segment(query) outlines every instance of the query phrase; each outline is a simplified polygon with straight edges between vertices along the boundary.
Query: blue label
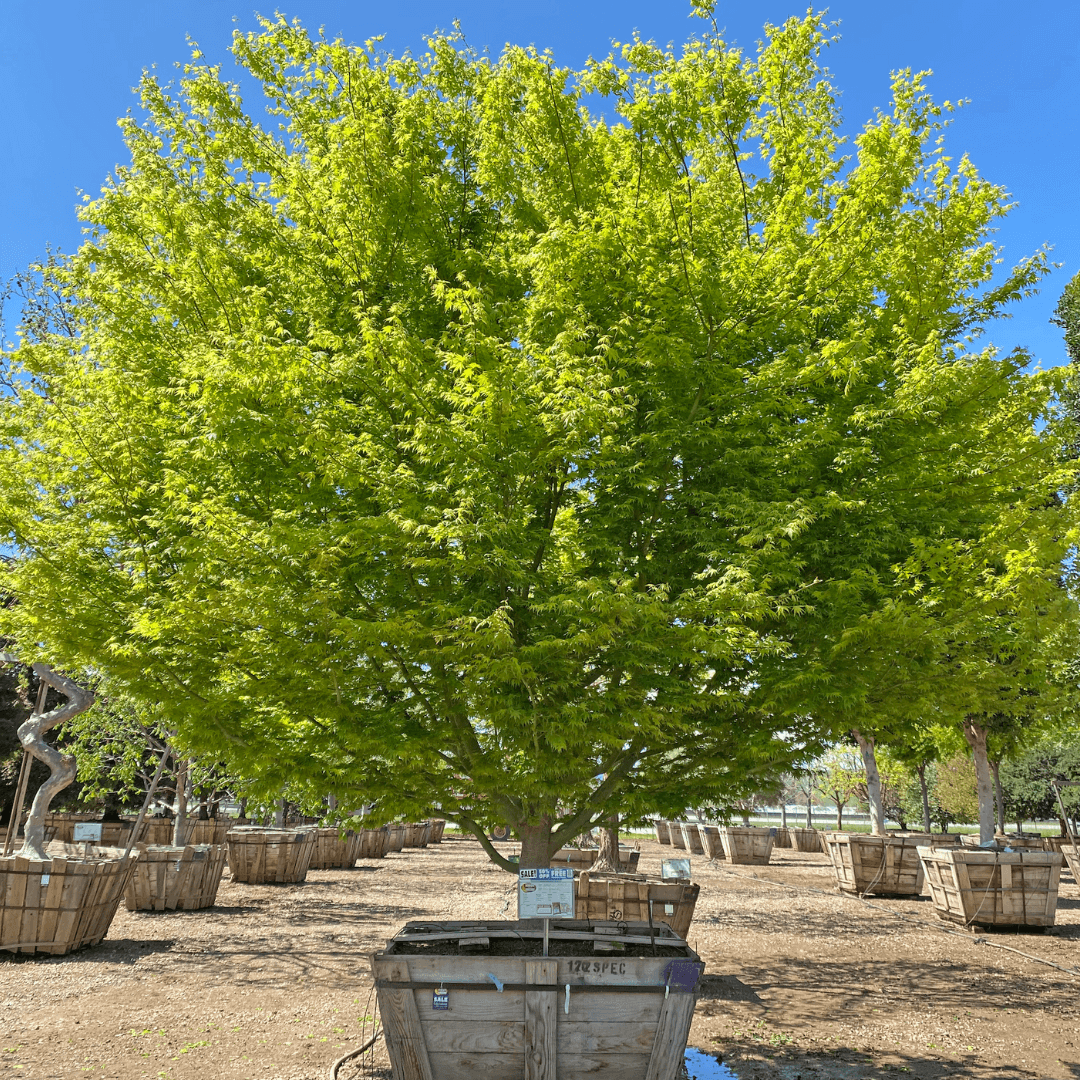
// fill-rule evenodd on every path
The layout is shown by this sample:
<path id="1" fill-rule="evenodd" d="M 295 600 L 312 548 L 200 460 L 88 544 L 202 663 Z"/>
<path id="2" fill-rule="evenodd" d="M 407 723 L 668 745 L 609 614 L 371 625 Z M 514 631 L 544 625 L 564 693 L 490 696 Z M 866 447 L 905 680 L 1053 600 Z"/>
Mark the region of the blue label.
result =
<path id="1" fill-rule="evenodd" d="M 519 878 L 541 880 L 573 880 L 573 868 L 540 868 L 519 870 Z"/>
<path id="2" fill-rule="evenodd" d="M 449 1010 L 449 990 L 435 990 L 433 993 L 433 1001 L 432 1008 L 435 1010 Z"/>

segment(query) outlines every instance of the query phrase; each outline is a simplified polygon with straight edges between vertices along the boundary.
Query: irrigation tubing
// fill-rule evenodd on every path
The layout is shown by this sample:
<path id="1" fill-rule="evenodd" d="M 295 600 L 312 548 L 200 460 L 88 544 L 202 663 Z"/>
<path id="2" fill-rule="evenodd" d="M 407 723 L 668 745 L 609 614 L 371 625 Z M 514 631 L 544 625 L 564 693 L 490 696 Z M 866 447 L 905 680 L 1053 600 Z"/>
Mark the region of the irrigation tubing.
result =
<path id="1" fill-rule="evenodd" d="M 988 939 L 984 936 L 977 936 L 932 922 L 907 915 L 884 906 L 849 894 L 839 893 L 842 898 L 856 901 L 868 907 L 907 922 L 948 934 L 958 936 L 976 945 L 985 945 L 1013 953 L 1027 959 L 1056 969 L 1074 978 L 1080 978 L 1080 969 L 1065 967 L 1052 961 Z M 808 886 L 796 886 L 761 877 L 755 874 L 751 877 L 717 865 L 713 868 L 744 881 L 758 881 L 797 893 L 813 893 L 834 899 L 837 894 Z"/>
<path id="2" fill-rule="evenodd" d="M 334 1062 L 330 1069 L 328 1074 L 329 1080 L 338 1080 L 338 1072 L 341 1066 L 347 1062 L 361 1055 L 373 1046 L 374 1044 L 382 1034 L 382 1030 L 380 1027 L 368 1040 L 359 1047 L 351 1051 Z"/>

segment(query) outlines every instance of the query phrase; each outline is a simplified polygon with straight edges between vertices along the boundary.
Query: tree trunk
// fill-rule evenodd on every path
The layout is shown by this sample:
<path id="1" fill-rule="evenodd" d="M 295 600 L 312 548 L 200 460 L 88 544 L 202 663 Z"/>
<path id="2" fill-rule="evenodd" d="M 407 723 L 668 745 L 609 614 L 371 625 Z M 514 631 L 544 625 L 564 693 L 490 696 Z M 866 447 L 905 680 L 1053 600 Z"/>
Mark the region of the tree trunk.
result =
<path id="1" fill-rule="evenodd" d="M 836 805 L 837 819 L 836 817 L 837 825 L 837 831 L 842 831 L 842 820 L 843 806 L 844 804 L 837 800 Z"/>
<path id="2" fill-rule="evenodd" d="M 988 762 L 993 776 L 997 823 L 997 831 L 1002 834 L 1005 834 L 1005 813 L 1002 789 L 1000 779 L 1000 761 L 995 760 Z"/>
<path id="3" fill-rule="evenodd" d="M 187 836 L 187 807 L 188 763 L 185 758 L 178 763 L 175 794 L 176 794 L 176 810 L 173 829 L 173 846 L 180 847 L 184 846 Z"/>
<path id="4" fill-rule="evenodd" d="M 619 834 L 619 818 L 616 813 L 609 818 L 609 824 L 599 829 L 599 851 L 592 869 L 598 872 L 605 872 L 618 873 L 621 869 L 618 838 Z"/>
<path id="5" fill-rule="evenodd" d="M 781 827 L 786 830 L 788 826 L 787 823 L 787 810 L 786 795 L 782 796 L 780 809 L 781 813 Z"/>
<path id="6" fill-rule="evenodd" d="M 812 828 L 812 807 L 811 796 L 807 793 L 806 818 L 806 828 L 808 829 Z"/>
<path id="7" fill-rule="evenodd" d="M 49 859 L 44 850 L 44 818 L 55 795 L 76 778 L 77 769 L 74 757 L 60 752 L 45 742 L 44 734 L 71 717 L 86 711 L 94 703 L 94 695 L 66 677 L 58 674 L 45 664 L 33 664 L 32 669 L 39 679 L 67 697 L 67 702 L 45 713 L 39 712 L 37 708 L 19 728 L 17 734 L 24 750 L 50 768 L 50 776 L 36 792 L 24 826 L 24 843 L 20 854 L 24 857 L 41 861 Z M 0 654 L 0 662 L 18 662 L 9 654 Z M 44 707 L 44 696 L 39 701 L 39 708 Z"/>
<path id="8" fill-rule="evenodd" d="M 286 817 L 286 799 L 284 797 L 278 800 L 275 812 L 274 821 L 274 826 L 279 829 L 285 827 Z"/>
<path id="9" fill-rule="evenodd" d="M 104 805 L 102 817 L 103 822 L 117 823 L 121 821 L 121 798 L 118 792 L 108 792 L 104 798 Z"/>
<path id="10" fill-rule="evenodd" d="M 986 843 L 993 840 L 995 827 L 994 812 L 993 786 L 987 751 L 987 732 L 971 717 L 966 717 L 963 724 L 963 733 L 971 749 L 976 772 L 977 793 L 979 812 L 980 843 Z"/>
<path id="11" fill-rule="evenodd" d="M 519 867 L 524 869 L 543 868 L 549 867 L 553 855 L 551 825 L 550 819 L 544 816 L 538 825 L 518 825 L 515 830 L 521 841 L 521 852 L 519 858 Z"/>
<path id="12" fill-rule="evenodd" d="M 919 764 L 916 768 L 919 779 L 922 803 L 923 824 L 925 832 L 932 833 L 932 826 L 930 810 L 928 786 L 926 778 L 926 761 Z"/>
<path id="13" fill-rule="evenodd" d="M 873 739 L 864 737 L 858 730 L 852 729 L 851 733 L 858 745 L 866 773 L 867 794 L 871 823 L 871 831 L 874 836 L 881 836 L 885 834 L 880 773 L 876 762 L 875 743 Z"/>

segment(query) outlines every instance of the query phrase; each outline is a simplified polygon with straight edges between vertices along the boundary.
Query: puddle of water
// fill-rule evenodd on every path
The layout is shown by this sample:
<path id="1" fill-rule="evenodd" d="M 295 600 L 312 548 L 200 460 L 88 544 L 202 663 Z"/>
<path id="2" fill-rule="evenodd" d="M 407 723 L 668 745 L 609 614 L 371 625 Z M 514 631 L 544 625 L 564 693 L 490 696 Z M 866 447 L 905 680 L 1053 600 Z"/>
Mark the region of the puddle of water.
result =
<path id="1" fill-rule="evenodd" d="M 684 1061 L 689 1080 L 738 1080 L 737 1075 L 727 1066 L 717 1061 L 715 1057 L 696 1048 L 688 1047 L 685 1052 Z"/>

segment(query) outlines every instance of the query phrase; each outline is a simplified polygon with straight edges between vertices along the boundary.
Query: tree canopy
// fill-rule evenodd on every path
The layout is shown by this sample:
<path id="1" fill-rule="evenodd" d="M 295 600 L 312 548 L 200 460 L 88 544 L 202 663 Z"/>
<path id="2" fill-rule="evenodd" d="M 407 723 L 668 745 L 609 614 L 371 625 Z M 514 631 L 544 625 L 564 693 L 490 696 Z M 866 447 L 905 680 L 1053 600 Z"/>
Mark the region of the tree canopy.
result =
<path id="1" fill-rule="evenodd" d="M 940 145 L 945 112 L 910 71 L 894 77 L 892 111 L 872 117 L 845 153 L 834 89 L 821 59 L 830 29 L 815 15 L 769 27 L 755 57 L 722 42 L 703 2 L 703 32 L 677 53 L 637 39 L 575 73 L 547 54 L 511 46 L 496 60 L 472 53 L 457 34 L 433 37 L 420 58 L 321 39 L 280 18 L 234 40 L 234 57 L 264 88 L 276 129 L 245 108 L 237 88 L 196 54 L 173 89 L 142 79 L 143 117 L 121 121 L 131 159 L 81 211 L 90 234 L 80 252 L 45 269 L 44 291 L 58 299 L 27 320 L 0 408 L 0 501 L 4 531 L 16 555 L 5 584 L 19 602 L 0 612 L 0 632 L 64 664 L 103 672 L 118 690 L 149 703 L 183 741 L 273 785 L 296 781 L 392 812 L 434 809 L 476 831 L 505 820 L 522 836 L 527 866 L 602 817 L 734 798 L 868 715 L 917 708 L 957 614 L 1010 597 L 1026 612 L 1045 611 L 1070 536 L 1065 505 L 1047 500 L 1068 470 L 1051 408 L 1061 377 L 976 343 L 989 320 L 1034 288 L 1046 268 L 1041 252 L 994 284 L 993 226 L 1007 209 L 1005 194 Z M 974 663 L 949 684 L 955 701 L 978 680 Z"/>

